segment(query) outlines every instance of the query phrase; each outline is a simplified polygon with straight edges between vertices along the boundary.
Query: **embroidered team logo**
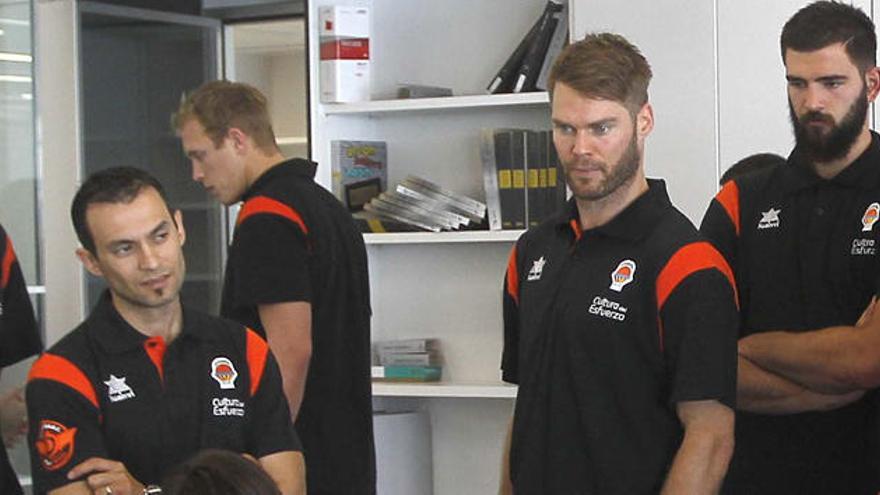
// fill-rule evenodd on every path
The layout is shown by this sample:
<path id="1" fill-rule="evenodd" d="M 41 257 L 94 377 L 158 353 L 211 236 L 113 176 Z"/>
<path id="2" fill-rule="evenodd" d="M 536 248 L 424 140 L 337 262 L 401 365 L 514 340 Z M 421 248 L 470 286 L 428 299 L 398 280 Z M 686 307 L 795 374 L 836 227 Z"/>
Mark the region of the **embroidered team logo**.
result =
<path id="1" fill-rule="evenodd" d="M 780 225 L 780 219 L 779 214 L 781 213 L 781 209 L 776 209 L 771 207 L 768 211 L 761 213 L 762 217 L 758 224 L 758 229 L 760 230 L 772 228 L 778 228 Z"/>
<path id="2" fill-rule="evenodd" d="M 611 284 L 609 288 L 620 293 L 623 287 L 633 281 L 634 276 L 636 269 L 636 263 L 631 260 L 625 260 L 620 262 L 616 269 L 611 273 Z"/>
<path id="3" fill-rule="evenodd" d="M 874 225 L 880 217 L 880 203 L 874 202 L 868 206 L 863 216 L 861 221 L 863 226 L 862 231 L 867 232 L 871 231 Z"/>
<path id="4" fill-rule="evenodd" d="M 103 382 L 108 386 L 108 396 L 111 402 L 117 402 L 135 397 L 135 393 L 126 383 L 126 378 L 124 377 L 119 378 L 112 374 L 111 374 L 108 381 Z"/>
<path id="5" fill-rule="evenodd" d="M 219 384 L 221 389 L 235 389 L 235 381 L 238 375 L 231 361 L 225 357 L 216 357 L 211 364 L 211 375 Z"/>
<path id="6" fill-rule="evenodd" d="M 74 452 L 75 436 L 78 428 L 69 428 L 58 422 L 50 420 L 44 420 L 40 422 L 39 431 L 35 444 L 36 450 L 39 455 L 41 464 L 43 468 L 50 471 L 54 471 L 66 465 L 72 457 Z"/>
<path id="7" fill-rule="evenodd" d="M 534 262 L 527 276 L 527 281 L 533 281 L 540 280 L 542 273 L 543 267 L 545 266 L 546 262 L 543 256 Z"/>

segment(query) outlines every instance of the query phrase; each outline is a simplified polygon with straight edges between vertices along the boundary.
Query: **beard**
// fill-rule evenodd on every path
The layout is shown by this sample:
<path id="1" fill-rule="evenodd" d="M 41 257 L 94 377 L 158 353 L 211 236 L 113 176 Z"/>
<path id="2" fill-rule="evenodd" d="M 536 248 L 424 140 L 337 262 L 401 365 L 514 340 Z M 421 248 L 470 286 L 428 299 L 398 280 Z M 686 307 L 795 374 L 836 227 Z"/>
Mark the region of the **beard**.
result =
<path id="1" fill-rule="evenodd" d="M 581 160 L 576 159 L 565 165 L 566 179 L 573 196 L 578 200 L 595 201 L 600 200 L 610 195 L 626 184 L 632 181 L 638 171 L 641 160 L 638 148 L 635 129 L 634 128 L 632 137 L 623 154 L 617 162 L 611 166 L 601 161 L 585 159 Z M 584 165 L 601 168 L 605 176 L 594 185 L 586 184 L 571 175 L 570 168 L 579 165 Z"/>
<path id="2" fill-rule="evenodd" d="M 825 163 L 842 158 L 848 153 L 860 134 L 868 111 L 867 89 L 864 83 L 862 90 L 839 123 L 835 123 L 831 115 L 817 111 L 810 111 L 798 118 L 789 100 L 789 114 L 795 137 L 797 149 L 803 152 L 810 161 L 821 163 Z M 831 128 L 825 132 L 821 129 L 808 125 L 812 122 L 819 122 L 827 125 Z"/>

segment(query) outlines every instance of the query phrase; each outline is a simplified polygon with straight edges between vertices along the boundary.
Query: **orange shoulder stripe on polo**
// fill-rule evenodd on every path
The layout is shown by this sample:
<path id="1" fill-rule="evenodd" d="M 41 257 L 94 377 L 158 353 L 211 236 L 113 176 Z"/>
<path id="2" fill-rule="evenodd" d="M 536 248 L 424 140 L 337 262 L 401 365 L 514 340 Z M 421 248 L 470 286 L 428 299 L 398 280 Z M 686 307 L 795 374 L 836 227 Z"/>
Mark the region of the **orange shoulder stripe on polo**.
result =
<path id="1" fill-rule="evenodd" d="M 508 261 L 506 279 L 506 289 L 511 298 L 515 301 L 518 306 L 519 303 L 519 290 L 518 269 L 516 264 L 517 252 L 516 246 L 514 246 L 512 250 Z"/>
<path id="2" fill-rule="evenodd" d="M 78 392 L 97 408 L 99 408 L 97 396 L 93 385 L 83 372 L 74 364 L 67 359 L 57 355 L 46 353 L 37 360 L 33 365 L 29 373 L 27 381 L 29 382 L 42 379 L 54 381 L 67 386 Z"/>
<path id="3" fill-rule="evenodd" d="M 678 285 L 691 274 L 704 269 L 718 269 L 728 280 L 734 292 L 735 303 L 739 306 L 737 289 L 733 273 L 723 256 L 708 242 L 703 241 L 686 245 L 679 249 L 670 259 L 661 271 L 657 279 L 656 289 L 660 351 L 664 351 L 664 329 L 659 314 L 668 298 Z"/>
<path id="4" fill-rule="evenodd" d="M 250 395 L 254 396 L 259 388 L 268 356 L 268 343 L 254 331 L 246 327 L 246 357 L 248 365 L 250 378 Z"/>
<path id="5" fill-rule="evenodd" d="M 274 214 L 289 219 L 300 227 L 304 234 L 308 234 L 308 229 L 299 213 L 288 205 L 274 199 L 263 196 L 257 196 L 245 202 L 240 211 L 235 225 L 240 225 L 248 218 L 254 215 L 261 214 Z"/>
<path id="6" fill-rule="evenodd" d="M 690 275 L 698 271 L 708 269 L 717 269 L 727 278 L 733 289 L 738 306 L 737 288 L 732 270 L 719 252 L 708 242 L 702 241 L 686 245 L 679 249 L 670 259 L 661 271 L 657 279 L 656 286 L 657 307 L 659 312 L 670 295 L 681 282 Z"/>
<path id="7" fill-rule="evenodd" d="M 0 265 L 0 273 L 2 273 L 2 277 L 0 277 L 0 288 L 6 288 L 8 284 L 12 265 L 16 258 L 12 243 L 11 238 L 7 236 L 4 256 L 2 261 L 2 265 Z"/>
<path id="8" fill-rule="evenodd" d="M 735 182 L 731 180 L 726 183 L 716 195 L 715 199 L 721 204 L 734 226 L 736 235 L 739 236 L 740 232 L 740 215 L 739 192 L 738 187 Z"/>

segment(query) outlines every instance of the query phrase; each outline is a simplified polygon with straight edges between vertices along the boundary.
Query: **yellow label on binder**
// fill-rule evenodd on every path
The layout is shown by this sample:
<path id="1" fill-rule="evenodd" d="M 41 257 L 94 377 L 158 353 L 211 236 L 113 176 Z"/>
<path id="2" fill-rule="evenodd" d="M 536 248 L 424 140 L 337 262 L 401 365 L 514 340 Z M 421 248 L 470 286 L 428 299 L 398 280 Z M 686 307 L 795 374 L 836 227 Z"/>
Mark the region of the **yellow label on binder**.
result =
<path id="1" fill-rule="evenodd" d="M 498 172 L 499 180 L 499 189 L 510 189 L 512 186 L 511 170 L 501 170 Z"/>
<path id="2" fill-rule="evenodd" d="M 523 170 L 514 170 L 513 173 L 513 187 L 516 188 L 521 189 L 525 187 L 525 174 Z"/>

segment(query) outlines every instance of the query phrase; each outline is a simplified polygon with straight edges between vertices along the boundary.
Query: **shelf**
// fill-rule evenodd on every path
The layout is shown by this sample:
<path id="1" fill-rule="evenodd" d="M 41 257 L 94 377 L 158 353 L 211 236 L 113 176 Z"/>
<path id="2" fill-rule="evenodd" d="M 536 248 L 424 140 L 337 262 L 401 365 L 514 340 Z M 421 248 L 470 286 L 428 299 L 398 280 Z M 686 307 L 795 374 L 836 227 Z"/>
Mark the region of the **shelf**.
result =
<path id="1" fill-rule="evenodd" d="M 498 383 L 451 383 L 445 382 L 423 383 L 379 382 L 372 382 L 373 397 L 402 397 L 467 398 L 512 399 L 516 397 L 517 386 Z"/>
<path id="2" fill-rule="evenodd" d="M 515 242 L 522 234 L 524 230 L 504 230 L 500 231 L 478 231 L 444 232 L 437 233 L 429 232 L 385 233 L 364 233 L 365 244 L 371 245 L 394 244 L 425 244 L 448 243 L 470 243 L 493 242 Z"/>
<path id="3" fill-rule="evenodd" d="M 339 115 L 372 114 L 402 112 L 427 112 L 488 107 L 533 106 L 549 104 L 549 95 L 545 92 L 511 94 L 458 96 L 431 98 L 384 100 L 339 104 L 323 104 L 324 115 Z"/>

